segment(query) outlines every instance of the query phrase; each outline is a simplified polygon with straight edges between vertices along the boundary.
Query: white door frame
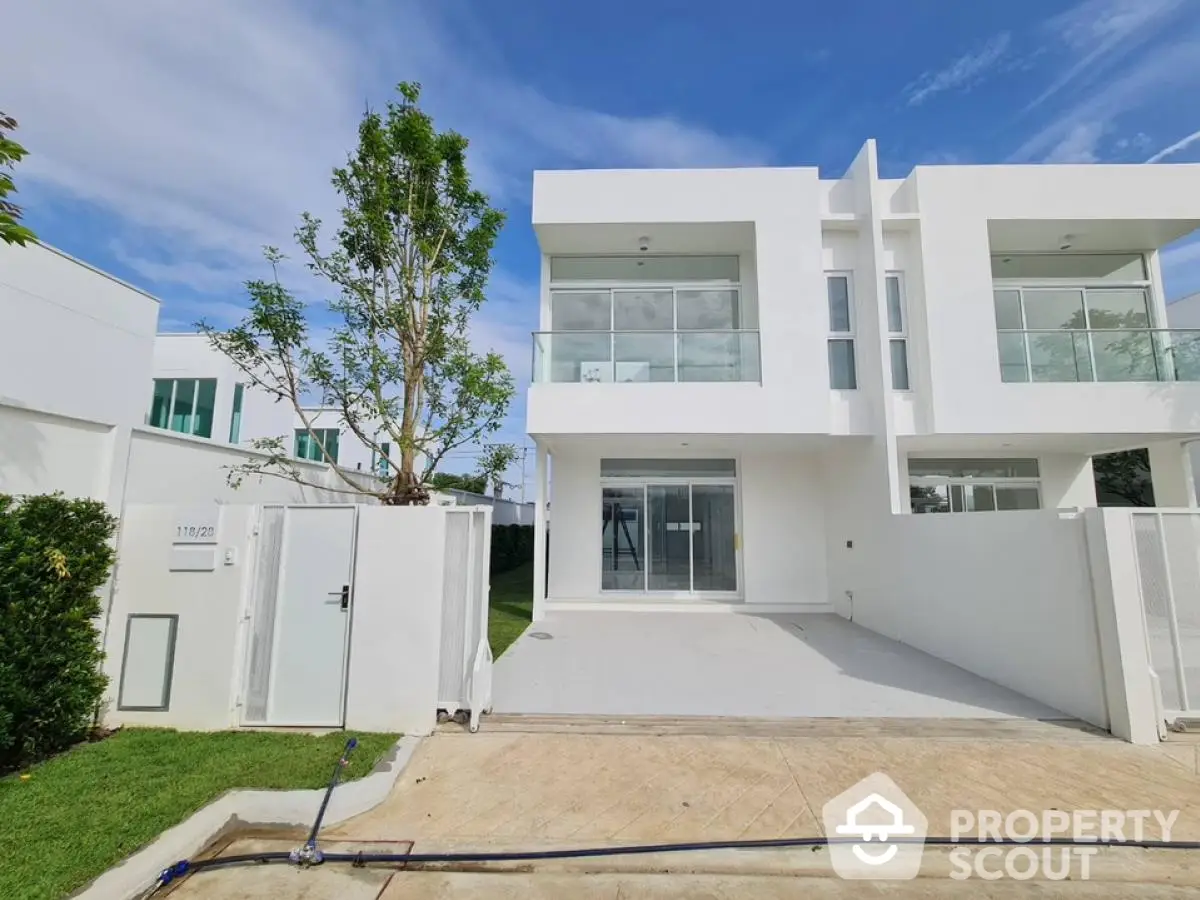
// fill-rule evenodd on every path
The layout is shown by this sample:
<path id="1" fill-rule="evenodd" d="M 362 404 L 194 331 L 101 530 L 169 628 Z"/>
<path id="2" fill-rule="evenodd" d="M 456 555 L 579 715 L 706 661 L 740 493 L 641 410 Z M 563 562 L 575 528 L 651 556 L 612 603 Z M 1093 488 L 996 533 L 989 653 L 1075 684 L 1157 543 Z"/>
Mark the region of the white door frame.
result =
<path id="1" fill-rule="evenodd" d="M 335 504 L 290 504 L 270 503 L 260 505 L 255 529 L 254 566 L 250 573 L 250 589 L 248 593 L 248 607 L 244 618 L 246 636 L 239 690 L 239 723 L 248 726 L 310 727 L 344 727 L 355 599 L 355 578 L 357 565 L 359 505 L 347 503 Z M 281 619 L 279 602 L 285 588 L 289 530 L 291 509 L 352 509 L 350 561 L 346 580 L 349 586 L 349 598 L 343 648 L 343 665 L 339 709 L 336 722 L 286 722 L 273 720 L 271 714 L 275 685 L 275 672 L 278 656 Z M 283 518 L 280 540 L 279 570 L 273 601 L 275 615 L 272 632 L 265 719 L 261 721 L 246 719 L 245 714 L 251 668 L 250 658 L 253 648 L 252 636 L 256 609 L 254 589 L 262 559 L 259 541 L 263 510 L 269 508 L 283 508 Z"/>
<path id="2" fill-rule="evenodd" d="M 640 524 L 644 555 L 649 551 L 649 513 L 648 486 L 685 486 L 689 488 L 689 517 L 692 513 L 692 496 L 691 489 L 693 485 L 723 485 L 732 487 L 734 496 L 735 574 L 738 586 L 732 591 L 691 591 L 650 590 L 644 586 L 648 583 L 649 566 L 647 557 L 643 569 L 643 590 L 611 590 L 603 588 L 603 543 L 599 548 L 600 562 L 597 588 L 599 597 L 621 600 L 667 601 L 672 600 L 718 600 L 728 602 L 741 601 L 744 595 L 744 579 L 742 555 L 742 507 L 739 475 L 727 476 L 642 476 L 631 477 L 609 476 L 600 478 L 601 505 L 605 487 L 642 489 L 643 507 Z M 691 569 L 693 548 L 689 538 L 689 564 Z M 694 579 L 694 571 L 689 576 Z"/>

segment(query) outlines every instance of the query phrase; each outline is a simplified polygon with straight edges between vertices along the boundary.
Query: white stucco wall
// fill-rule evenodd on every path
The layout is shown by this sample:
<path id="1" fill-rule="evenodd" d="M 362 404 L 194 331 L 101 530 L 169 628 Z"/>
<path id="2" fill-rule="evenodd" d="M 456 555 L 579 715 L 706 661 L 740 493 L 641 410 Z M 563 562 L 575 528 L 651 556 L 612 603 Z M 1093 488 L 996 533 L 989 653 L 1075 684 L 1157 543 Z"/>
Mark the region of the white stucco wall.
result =
<path id="1" fill-rule="evenodd" d="M 102 424 L 50 415 L 0 403 L 0 493 L 12 494 L 62 492 L 69 496 L 103 499 L 107 497 L 109 460 L 117 429 Z"/>
<path id="2" fill-rule="evenodd" d="M 737 455 L 741 547 L 740 580 L 743 604 L 821 607 L 827 603 L 824 495 L 819 457 L 815 455 L 747 452 Z M 601 586 L 601 505 L 600 452 L 581 451 L 554 453 L 551 504 L 550 567 L 548 593 L 550 601 L 602 600 Z"/>
<path id="3" fill-rule="evenodd" d="M 742 257 L 742 279 L 752 287 L 761 344 L 762 384 L 587 384 L 535 384 L 530 387 L 527 405 L 527 429 L 531 434 L 550 433 L 830 433 L 832 423 L 826 348 L 828 317 L 822 255 L 821 207 L 825 202 L 815 168 L 768 169 L 535 172 L 533 220 L 535 227 L 615 222 L 635 224 L 653 237 L 656 223 L 752 223 L 754 239 L 752 256 L 731 245 L 721 252 L 739 252 Z M 550 328 L 548 281 L 543 273 L 542 329 Z M 634 247 L 615 244 L 588 248 L 595 253 L 629 252 Z M 678 241 L 686 240 L 686 231 L 673 233 Z M 655 252 L 668 252 L 659 242 Z"/>
<path id="4" fill-rule="evenodd" d="M 105 672 L 109 677 L 106 722 L 210 730 L 227 728 L 237 723 L 235 706 L 240 670 L 241 624 L 248 573 L 253 566 L 248 554 L 254 509 L 246 505 L 226 506 L 219 513 L 217 567 L 212 571 L 170 572 L 170 559 L 178 506 L 171 504 L 136 504 L 127 505 L 122 515 L 118 565 L 114 576 L 115 587 L 105 644 Z M 116 709 L 127 623 L 129 613 L 162 613 L 179 615 L 169 710 L 160 713 Z M 234 565 L 221 563 L 225 549 L 234 550 Z"/>
<path id="5" fill-rule="evenodd" d="M 864 545 L 854 577 L 853 621 L 922 650 L 1085 721 L 1108 728 L 1108 718 L 1087 547 L 1082 519 L 1043 510 L 952 516 L 890 516 L 878 521 Z"/>
<path id="6" fill-rule="evenodd" d="M 144 427 L 133 430 L 125 502 L 134 503 L 174 502 L 179 503 L 333 503 L 370 502 L 370 498 L 358 494 L 342 493 L 349 488 L 326 467 L 316 464 L 296 463 L 307 479 L 324 488 L 300 485 L 285 479 L 268 476 L 248 476 L 237 489 L 228 484 L 229 467 L 240 464 L 251 458 L 252 451 L 200 438 Z"/>
<path id="7" fill-rule="evenodd" d="M 148 379 L 159 304 L 152 296 L 46 246 L 34 244 L 22 247 L 0 243 L 0 403 L 109 424 L 129 426 L 143 422 L 152 389 Z"/>
<path id="8" fill-rule="evenodd" d="M 1106 220 L 1125 225 L 1129 250 L 1152 250 L 1156 224 L 1185 228 L 1200 215 L 1194 199 L 1200 189 L 1200 166 L 1038 166 L 920 167 L 911 175 L 919 203 L 921 246 L 934 430 L 944 433 L 1156 433 L 1200 430 L 1200 384 L 1115 383 L 1004 384 L 1000 380 L 990 265 L 989 220 Z M 1154 300 L 1162 311 L 1160 284 Z"/>

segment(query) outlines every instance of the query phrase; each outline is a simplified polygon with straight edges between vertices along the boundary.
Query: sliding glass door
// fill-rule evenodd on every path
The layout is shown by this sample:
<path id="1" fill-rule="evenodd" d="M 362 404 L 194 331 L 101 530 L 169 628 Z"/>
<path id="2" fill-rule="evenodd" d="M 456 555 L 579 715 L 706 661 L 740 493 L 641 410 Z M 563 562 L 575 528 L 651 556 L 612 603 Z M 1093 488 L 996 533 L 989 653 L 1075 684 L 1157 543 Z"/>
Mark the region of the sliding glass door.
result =
<path id="1" fill-rule="evenodd" d="M 733 593 L 738 590 L 737 557 L 737 511 L 735 481 L 715 479 L 639 479 L 625 478 L 606 479 L 602 487 L 601 590 L 677 594 Z"/>

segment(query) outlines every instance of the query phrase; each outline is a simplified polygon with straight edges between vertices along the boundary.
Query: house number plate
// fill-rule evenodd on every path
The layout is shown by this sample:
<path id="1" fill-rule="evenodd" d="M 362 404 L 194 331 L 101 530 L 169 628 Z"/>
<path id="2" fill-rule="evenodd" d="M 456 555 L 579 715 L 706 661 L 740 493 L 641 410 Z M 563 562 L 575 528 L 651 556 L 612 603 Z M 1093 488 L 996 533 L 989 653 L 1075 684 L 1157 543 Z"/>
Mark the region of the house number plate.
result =
<path id="1" fill-rule="evenodd" d="M 220 509 L 215 507 L 202 507 L 181 511 L 176 517 L 172 534 L 172 544 L 217 544 Z"/>

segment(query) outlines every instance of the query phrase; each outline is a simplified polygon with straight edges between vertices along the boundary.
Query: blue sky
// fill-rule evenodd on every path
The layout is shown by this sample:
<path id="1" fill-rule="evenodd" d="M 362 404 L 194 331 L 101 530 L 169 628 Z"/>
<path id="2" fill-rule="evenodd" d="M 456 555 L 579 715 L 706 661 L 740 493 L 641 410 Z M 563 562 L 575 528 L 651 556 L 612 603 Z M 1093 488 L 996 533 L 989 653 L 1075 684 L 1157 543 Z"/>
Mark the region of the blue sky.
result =
<path id="1" fill-rule="evenodd" d="M 44 240 L 150 290 L 164 301 L 161 327 L 183 331 L 202 316 L 222 325 L 237 320 L 245 279 L 262 275 L 261 245 L 287 246 L 302 209 L 331 220 L 335 207 L 327 172 L 346 157 L 363 107 L 382 103 L 399 80 L 420 80 L 437 123 L 468 135 L 475 177 L 510 214 L 499 248 L 491 298 L 474 330 L 477 343 L 503 351 L 523 387 L 529 369 L 529 332 L 535 327 L 538 256 L 529 220 L 530 171 L 537 168 L 775 164 L 820 166 L 824 177 L 840 176 L 865 138 L 877 138 L 884 175 L 902 178 L 914 165 L 947 163 L 1200 161 L 1200 3 L 1190 0 L 1009 0 L 1002 4 L 949 0 L 843 0 L 834 4 L 747 0 L 735 5 L 715 0 L 612 0 L 597 5 L 547 0 L 412 3 L 401 0 L 193 0 L 38 0 L 5 11 L 6 51 L 0 55 L 0 106 L 18 118 L 30 156 L 16 173 L 30 224 Z M 1200 289 L 1200 240 L 1171 249 L 1164 262 L 1170 296 Z M 518 397 L 505 437 L 522 440 L 523 403 Z M 318 302 L 320 287 L 297 277 L 297 287 Z"/>

